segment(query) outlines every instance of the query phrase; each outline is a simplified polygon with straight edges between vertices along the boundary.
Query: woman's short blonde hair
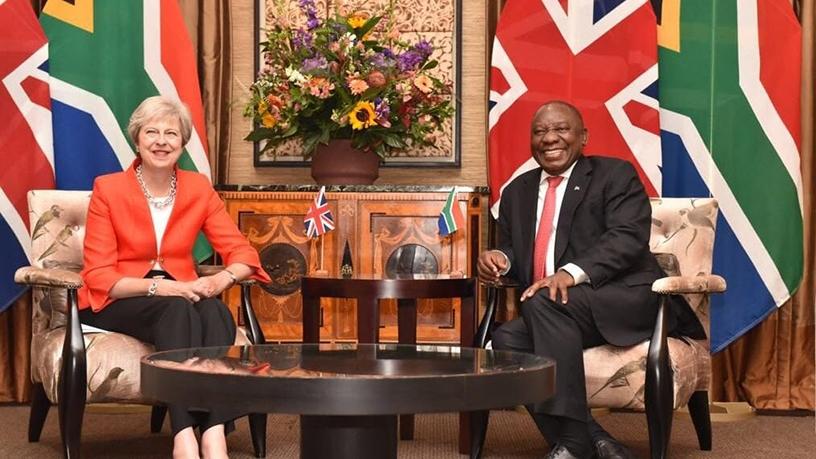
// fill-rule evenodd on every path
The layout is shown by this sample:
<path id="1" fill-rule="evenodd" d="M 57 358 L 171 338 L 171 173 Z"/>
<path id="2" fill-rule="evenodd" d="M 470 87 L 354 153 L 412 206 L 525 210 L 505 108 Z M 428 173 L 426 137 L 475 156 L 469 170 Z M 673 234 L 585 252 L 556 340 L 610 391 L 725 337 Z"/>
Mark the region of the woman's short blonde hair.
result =
<path id="1" fill-rule="evenodd" d="M 127 127 L 127 131 L 134 145 L 138 145 L 138 136 L 141 129 L 148 121 L 156 119 L 176 118 L 179 120 L 183 146 L 187 144 L 191 136 L 192 130 L 192 122 L 190 112 L 186 105 L 180 102 L 165 96 L 153 96 L 147 98 L 139 104 L 132 114 Z"/>

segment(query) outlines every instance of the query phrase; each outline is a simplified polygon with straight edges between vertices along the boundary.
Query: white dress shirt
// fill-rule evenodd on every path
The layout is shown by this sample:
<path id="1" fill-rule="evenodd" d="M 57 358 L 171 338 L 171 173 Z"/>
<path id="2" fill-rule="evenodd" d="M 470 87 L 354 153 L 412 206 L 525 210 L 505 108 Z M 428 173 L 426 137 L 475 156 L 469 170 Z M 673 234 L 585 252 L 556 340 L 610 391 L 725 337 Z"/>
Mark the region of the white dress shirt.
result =
<path id="1" fill-rule="evenodd" d="M 555 234 L 558 226 L 558 222 L 562 203 L 567 189 L 570 176 L 575 166 L 574 162 L 566 171 L 559 175 L 564 178 L 556 189 L 556 194 L 555 211 L 551 228 L 552 233 L 548 241 L 545 272 L 545 276 L 549 276 L 555 273 Z M 549 186 L 547 180 L 551 175 L 542 169 L 536 207 L 536 222 L 540 223 L 541 216 L 547 191 Z M 572 263 L 567 263 L 558 269 L 563 270 L 572 276 L 576 285 L 590 281 L 587 274 L 578 266 Z M 506 274 L 510 268 L 508 259 L 508 268 L 501 274 Z M 538 223 L 536 225 L 536 237 L 538 232 Z"/>
<path id="2" fill-rule="evenodd" d="M 157 246 L 157 254 L 159 254 L 161 249 L 161 244 L 174 204 L 174 202 L 160 209 L 159 209 L 152 205 L 148 205 L 151 215 Z M 163 271 L 164 269 L 158 261 L 158 256 L 157 260 L 151 269 Z M 154 197 L 153 202 L 162 202 L 167 197 Z"/>

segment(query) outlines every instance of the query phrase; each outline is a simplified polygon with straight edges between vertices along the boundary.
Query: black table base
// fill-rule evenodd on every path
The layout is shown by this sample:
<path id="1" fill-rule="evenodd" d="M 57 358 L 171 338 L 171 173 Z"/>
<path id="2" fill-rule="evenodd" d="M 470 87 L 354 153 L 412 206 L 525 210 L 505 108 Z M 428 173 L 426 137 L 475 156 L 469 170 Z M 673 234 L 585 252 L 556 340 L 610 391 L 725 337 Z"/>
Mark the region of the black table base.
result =
<path id="1" fill-rule="evenodd" d="M 301 433 L 300 444 L 300 458 L 305 459 L 323 459 L 327 458 L 348 459 L 363 459 L 367 458 L 378 459 L 397 458 L 397 415 L 373 416 L 325 416 L 303 415 L 300 418 Z"/>

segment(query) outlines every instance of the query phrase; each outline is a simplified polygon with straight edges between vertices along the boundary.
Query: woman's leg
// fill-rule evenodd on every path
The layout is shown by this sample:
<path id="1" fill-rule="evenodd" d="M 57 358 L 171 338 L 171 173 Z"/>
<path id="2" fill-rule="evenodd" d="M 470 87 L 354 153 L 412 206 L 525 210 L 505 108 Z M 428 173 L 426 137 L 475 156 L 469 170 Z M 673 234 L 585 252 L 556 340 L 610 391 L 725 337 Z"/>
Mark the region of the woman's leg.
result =
<path id="1" fill-rule="evenodd" d="M 228 453 L 225 436 L 225 429 L 224 424 L 217 424 L 205 430 L 201 427 L 203 431 L 201 437 L 201 449 L 202 457 L 206 459 L 223 459 L 228 458 Z"/>
<path id="2" fill-rule="evenodd" d="M 95 313 L 88 309 L 80 311 L 81 322 L 103 329 L 125 334 L 154 345 L 157 351 L 201 346 L 202 340 L 201 320 L 197 311 L 189 301 L 181 297 L 163 297 L 133 297 L 114 301 L 101 311 Z M 186 408 L 169 404 L 172 431 L 174 436 L 186 428 L 198 424 Z"/>
<path id="3" fill-rule="evenodd" d="M 236 331 L 235 323 L 227 306 L 218 299 L 210 298 L 197 302 L 194 306 L 201 318 L 202 346 L 230 346 L 234 344 Z M 226 444 L 224 423 L 245 415 L 245 413 L 226 409 L 215 408 L 206 413 L 200 424 L 200 428 L 202 432 L 202 451 L 205 457 L 226 457 Z"/>
<path id="4" fill-rule="evenodd" d="M 199 451 L 198 442 L 193 427 L 190 426 L 183 429 L 174 435 L 173 459 L 199 459 Z"/>

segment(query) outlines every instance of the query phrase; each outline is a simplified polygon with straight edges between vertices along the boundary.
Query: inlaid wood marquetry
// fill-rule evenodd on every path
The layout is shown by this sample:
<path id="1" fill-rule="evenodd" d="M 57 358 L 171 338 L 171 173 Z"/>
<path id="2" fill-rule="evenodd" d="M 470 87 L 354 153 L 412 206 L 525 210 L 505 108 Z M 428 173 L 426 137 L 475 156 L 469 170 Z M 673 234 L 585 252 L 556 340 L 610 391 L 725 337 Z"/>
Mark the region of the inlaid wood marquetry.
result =
<path id="1" fill-rule="evenodd" d="M 272 284 L 252 287 L 252 301 L 267 339 L 278 341 L 301 341 L 302 301 L 299 288 L 302 275 L 337 275 L 340 271 L 344 246 L 348 241 L 354 273 L 379 274 L 409 271 L 431 273 L 472 275 L 475 271 L 475 260 L 484 243 L 480 240 L 486 212 L 486 196 L 478 191 L 458 193 L 457 202 L 465 218 L 465 226 L 452 235 L 444 238 L 439 236 L 437 220 L 448 193 L 436 188 L 431 191 L 388 191 L 386 187 L 378 187 L 376 192 L 326 192 L 337 228 L 318 239 L 308 239 L 304 234 L 303 217 L 315 195 L 315 191 L 221 191 L 228 211 L 252 245 L 260 253 L 263 266 L 273 279 Z M 459 339 L 460 319 L 460 300 L 443 299 L 425 300 L 418 301 L 417 336 L 419 342 L 457 343 Z M 325 341 L 353 341 L 357 338 L 355 300 L 323 299 L 321 303 L 321 339 Z M 397 341 L 397 310 L 395 300 L 383 300 L 381 304 L 381 341 Z M 239 294 L 236 288 L 225 297 L 233 312 L 237 313 Z"/>

